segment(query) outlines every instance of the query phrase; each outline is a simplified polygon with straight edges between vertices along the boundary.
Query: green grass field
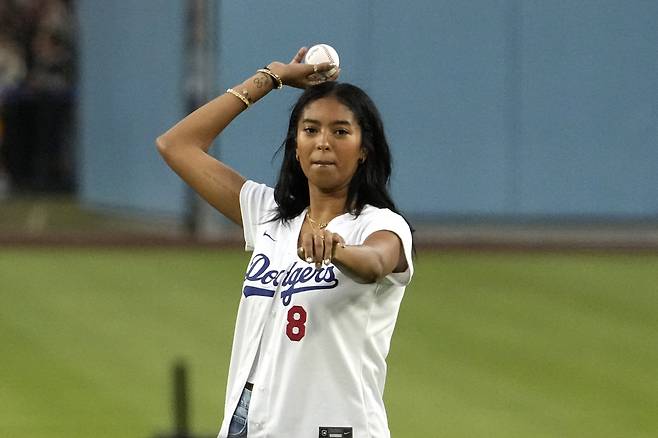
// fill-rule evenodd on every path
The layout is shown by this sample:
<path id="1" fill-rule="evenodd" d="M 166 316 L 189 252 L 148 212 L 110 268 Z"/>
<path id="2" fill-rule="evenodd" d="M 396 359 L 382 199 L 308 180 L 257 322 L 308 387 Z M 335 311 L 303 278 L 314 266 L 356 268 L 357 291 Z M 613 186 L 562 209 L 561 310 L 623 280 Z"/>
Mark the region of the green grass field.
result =
<path id="1" fill-rule="evenodd" d="M 386 397 L 393 437 L 655 437 L 658 433 L 658 256 L 604 255 L 420 253 L 416 273 L 403 304 L 390 355 Z M 171 366 L 175 358 L 184 358 L 190 368 L 192 425 L 195 432 L 214 436 L 220 424 L 230 346 L 242 275 L 248 256 L 244 252 L 191 249 L 105 250 L 75 249 L 1 249 L 0 254 L 0 437 L 145 438 L 170 430 Z"/>

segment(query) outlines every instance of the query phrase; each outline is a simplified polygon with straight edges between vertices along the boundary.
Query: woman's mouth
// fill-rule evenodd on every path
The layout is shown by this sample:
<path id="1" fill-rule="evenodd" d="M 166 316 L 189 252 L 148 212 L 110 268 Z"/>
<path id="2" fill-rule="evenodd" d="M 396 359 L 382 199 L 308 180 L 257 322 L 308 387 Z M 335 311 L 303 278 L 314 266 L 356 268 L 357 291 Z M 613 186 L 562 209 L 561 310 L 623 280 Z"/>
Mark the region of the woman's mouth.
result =
<path id="1" fill-rule="evenodd" d="M 336 164 L 332 161 L 318 160 L 320 161 L 313 161 L 311 164 L 314 166 L 322 167 L 326 167 L 335 165 Z"/>

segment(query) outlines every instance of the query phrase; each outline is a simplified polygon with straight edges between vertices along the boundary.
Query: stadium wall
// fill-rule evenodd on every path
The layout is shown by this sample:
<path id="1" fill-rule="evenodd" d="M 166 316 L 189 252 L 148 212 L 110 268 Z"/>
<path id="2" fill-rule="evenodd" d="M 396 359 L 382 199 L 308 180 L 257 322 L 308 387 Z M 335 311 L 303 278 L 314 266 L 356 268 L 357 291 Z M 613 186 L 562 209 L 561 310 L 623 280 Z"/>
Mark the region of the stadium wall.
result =
<path id="1" fill-rule="evenodd" d="M 273 5 L 259 1 L 222 1 L 217 9 L 218 66 L 217 91 L 233 85 L 272 59 L 286 60 L 302 45 L 325 41 L 338 49 L 344 68 L 341 79 L 362 86 L 380 107 L 394 153 L 393 193 L 400 207 L 412 217 L 445 220 L 658 219 L 658 25 L 658 3 L 636 0 L 625 2 L 609 0 L 559 1 L 505 0 L 384 2 L 368 1 L 300 2 L 282 0 Z M 78 3 L 81 27 L 81 168 L 80 195 L 84 203 L 181 216 L 185 208 L 183 184 L 161 163 L 152 140 L 185 113 L 182 91 L 184 3 L 144 0 L 135 3 L 82 0 Z M 286 131 L 288 112 L 299 91 L 285 90 L 270 95 L 239 117 L 220 139 L 214 152 L 246 177 L 273 184 L 279 161 L 272 158 Z"/>

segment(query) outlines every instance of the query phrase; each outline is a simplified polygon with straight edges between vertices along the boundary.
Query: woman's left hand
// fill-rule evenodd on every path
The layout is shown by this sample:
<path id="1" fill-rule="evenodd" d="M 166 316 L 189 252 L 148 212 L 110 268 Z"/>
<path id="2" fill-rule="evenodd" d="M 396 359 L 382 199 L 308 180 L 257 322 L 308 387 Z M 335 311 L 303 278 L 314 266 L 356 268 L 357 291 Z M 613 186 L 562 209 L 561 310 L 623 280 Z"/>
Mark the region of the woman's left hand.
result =
<path id="1" fill-rule="evenodd" d="M 323 264 L 327 265 L 331 263 L 335 255 L 337 248 L 345 246 L 345 240 L 339 235 L 323 228 L 323 230 L 312 232 L 310 231 L 303 234 L 301 238 L 301 245 L 298 249 L 298 256 L 308 263 L 314 263 L 317 269 Z"/>

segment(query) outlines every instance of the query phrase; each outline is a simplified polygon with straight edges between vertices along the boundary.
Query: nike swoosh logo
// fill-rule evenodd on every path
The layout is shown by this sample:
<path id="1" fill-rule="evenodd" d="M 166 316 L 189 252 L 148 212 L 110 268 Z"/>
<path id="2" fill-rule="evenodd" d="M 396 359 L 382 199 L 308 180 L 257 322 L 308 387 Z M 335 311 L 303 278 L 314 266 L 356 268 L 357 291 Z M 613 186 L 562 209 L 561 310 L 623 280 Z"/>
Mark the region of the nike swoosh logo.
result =
<path id="1" fill-rule="evenodd" d="M 265 231 L 263 234 L 265 236 L 269 238 L 274 242 L 276 242 L 276 239 L 275 239 Z"/>

